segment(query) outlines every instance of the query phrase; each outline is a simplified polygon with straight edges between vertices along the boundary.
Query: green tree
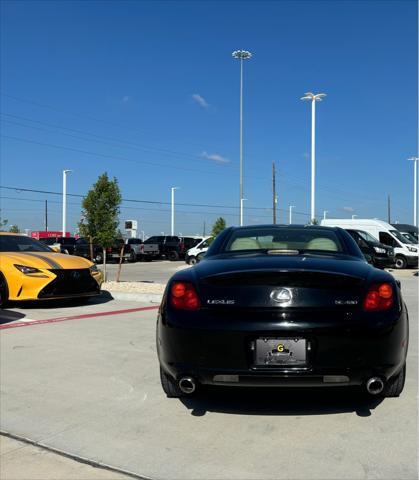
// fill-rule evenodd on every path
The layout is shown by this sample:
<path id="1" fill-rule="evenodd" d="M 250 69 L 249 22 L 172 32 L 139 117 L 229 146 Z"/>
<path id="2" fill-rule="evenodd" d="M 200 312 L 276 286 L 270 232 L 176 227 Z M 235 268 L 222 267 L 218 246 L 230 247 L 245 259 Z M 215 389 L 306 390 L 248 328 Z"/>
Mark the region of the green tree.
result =
<path id="1" fill-rule="evenodd" d="M 20 230 L 18 226 L 16 225 L 11 225 L 9 229 L 9 232 L 12 233 L 20 233 Z"/>
<path id="2" fill-rule="evenodd" d="M 85 237 L 91 238 L 93 242 L 103 246 L 104 275 L 106 280 L 106 248 L 112 246 L 118 235 L 118 230 L 120 207 L 122 199 L 117 179 L 110 180 L 106 172 L 101 175 L 83 200 L 82 205 L 82 211 L 83 219 L 79 224 L 80 234 Z"/>
<path id="3" fill-rule="evenodd" d="M 319 225 L 319 223 L 317 219 L 315 218 L 313 218 L 311 222 L 312 225 Z"/>
<path id="4" fill-rule="evenodd" d="M 214 239 L 221 231 L 223 231 L 226 227 L 226 222 L 224 218 L 223 217 L 219 217 L 215 222 L 212 228 L 212 232 L 211 234 Z"/>

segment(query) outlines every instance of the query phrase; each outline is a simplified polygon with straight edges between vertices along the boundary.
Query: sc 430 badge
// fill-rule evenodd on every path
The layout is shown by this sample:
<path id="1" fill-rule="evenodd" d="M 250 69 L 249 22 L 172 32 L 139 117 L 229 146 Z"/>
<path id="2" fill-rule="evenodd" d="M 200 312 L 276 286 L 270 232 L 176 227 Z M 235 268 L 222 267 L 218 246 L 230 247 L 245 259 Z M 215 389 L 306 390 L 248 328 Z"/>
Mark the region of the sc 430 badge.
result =
<path id="1" fill-rule="evenodd" d="M 209 299 L 208 301 L 207 299 L 207 304 L 216 305 L 231 305 L 235 304 L 235 300 L 229 299 Z"/>

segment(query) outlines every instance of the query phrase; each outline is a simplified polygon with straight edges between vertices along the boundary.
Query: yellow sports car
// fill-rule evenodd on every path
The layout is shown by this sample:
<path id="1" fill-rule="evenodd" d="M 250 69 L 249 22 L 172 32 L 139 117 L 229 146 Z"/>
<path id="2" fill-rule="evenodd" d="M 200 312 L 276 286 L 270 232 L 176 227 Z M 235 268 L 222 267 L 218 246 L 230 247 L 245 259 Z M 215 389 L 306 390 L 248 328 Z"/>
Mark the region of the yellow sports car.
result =
<path id="1" fill-rule="evenodd" d="M 102 274 L 93 263 L 86 259 L 81 257 L 58 253 L 37 240 L 21 235 L 0 232 L 0 306 L 4 306 L 5 302 L 9 301 L 38 300 L 64 298 L 76 298 L 94 296 L 100 294 L 100 289 L 103 279 Z"/>

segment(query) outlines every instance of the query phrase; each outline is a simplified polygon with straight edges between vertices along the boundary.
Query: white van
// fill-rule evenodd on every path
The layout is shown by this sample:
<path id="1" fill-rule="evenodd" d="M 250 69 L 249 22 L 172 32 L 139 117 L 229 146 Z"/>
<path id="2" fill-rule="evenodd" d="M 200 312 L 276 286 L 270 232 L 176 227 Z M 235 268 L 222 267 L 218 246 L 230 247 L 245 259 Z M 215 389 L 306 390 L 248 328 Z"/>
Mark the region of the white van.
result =
<path id="1" fill-rule="evenodd" d="M 187 264 L 191 264 L 193 265 L 199 262 L 209 247 L 209 242 L 208 240 L 212 237 L 206 237 L 198 244 L 194 247 L 188 250 L 185 256 L 185 261 Z"/>
<path id="2" fill-rule="evenodd" d="M 357 219 L 325 219 L 321 220 L 321 226 L 338 227 L 345 229 L 353 229 L 366 231 L 376 238 L 379 242 L 394 248 L 396 262 L 394 267 L 401 269 L 408 267 L 418 267 L 418 245 L 413 243 L 408 239 L 398 230 L 391 225 L 381 220 L 369 219 Z"/>

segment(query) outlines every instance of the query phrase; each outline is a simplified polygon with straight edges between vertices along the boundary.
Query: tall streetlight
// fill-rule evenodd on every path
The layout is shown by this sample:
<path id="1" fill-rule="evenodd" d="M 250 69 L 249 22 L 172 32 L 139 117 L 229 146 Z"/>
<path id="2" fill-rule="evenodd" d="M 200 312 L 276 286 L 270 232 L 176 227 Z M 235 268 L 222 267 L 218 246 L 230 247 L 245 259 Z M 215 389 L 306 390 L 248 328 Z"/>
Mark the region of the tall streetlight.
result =
<path id="1" fill-rule="evenodd" d="M 174 202 L 174 194 L 175 190 L 179 189 L 179 187 L 171 187 L 171 235 L 174 236 L 174 224 L 175 216 L 174 207 L 175 209 Z"/>
<path id="2" fill-rule="evenodd" d="M 328 212 L 329 211 L 325 210 L 323 212 L 323 219 L 326 219 L 326 215 Z"/>
<path id="3" fill-rule="evenodd" d="M 414 226 L 417 226 L 417 200 L 418 202 L 417 195 L 417 164 L 419 160 L 419 157 L 412 157 L 408 158 L 409 161 L 413 161 L 414 167 L 414 209 L 413 207 L 414 223 L 413 221 Z"/>
<path id="4" fill-rule="evenodd" d="M 232 57 L 240 60 L 240 226 L 244 225 L 243 224 L 243 162 L 243 61 L 252 57 L 252 55 L 249 51 L 243 50 L 237 50 L 232 53 Z"/>
<path id="5" fill-rule="evenodd" d="M 73 171 L 71 170 L 63 170 L 63 184 L 62 213 L 62 234 L 65 239 L 66 233 L 66 210 L 67 204 L 66 206 L 67 188 L 67 174 L 71 173 Z"/>
<path id="6" fill-rule="evenodd" d="M 321 101 L 327 95 L 323 93 L 315 94 L 311 92 L 307 92 L 300 100 L 310 100 L 312 103 L 312 111 L 311 146 L 311 224 L 315 218 L 315 107 L 316 101 Z"/>
<path id="7" fill-rule="evenodd" d="M 292 222 L 292 209 L 296 207 L 292 205 L 290 205 L 289 208 L 289 223 L 291 226 Z"/>

